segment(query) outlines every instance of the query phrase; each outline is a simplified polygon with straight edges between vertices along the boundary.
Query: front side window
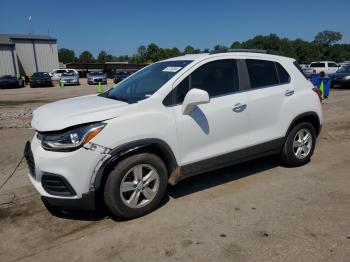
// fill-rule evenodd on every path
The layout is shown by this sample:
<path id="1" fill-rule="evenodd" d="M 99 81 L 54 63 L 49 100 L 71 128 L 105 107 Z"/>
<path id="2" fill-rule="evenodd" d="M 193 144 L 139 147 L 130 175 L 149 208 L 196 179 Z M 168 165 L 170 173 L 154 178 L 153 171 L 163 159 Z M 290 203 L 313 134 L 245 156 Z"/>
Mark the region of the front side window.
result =
<path id="1" fill-rule="evenodd" d="M 168 81 L 185 67 L 193 61 L 187 60 L 179 60 L 177 61 L 167 61 L 155 63 L 137 72 L 126 79 L 122 82 L 118 84 L 112 89 L 102 95 L 112 99 L 121 100 L 128 102 L 136 102 L 148 98 L 161 88 Z"/>
<path id="2" fill-rule="evenodd" d="M 251 88 L 257 88 L 276 85 L 279 84 L 279 80 L 275 64 L 275 62 L 271 61 L 261 60 L 248 59 L 246 62 L 249 75 L 251 84 Z"/>
<path id="3" fill-rule="evenodd" d="M 165 105 L 182 104 L 183 101 L 187 93 L 191 88 L 195 88 L 203 90 L 208 92 L 209 96 L 213 97 L 232 93 L 239 90 L 238 72 L 237 69 L 236 60 L 230 59 L 221 60 L 210 62 L 200 67 L 193 72 L 178 84 L 166 97 L 163 102 Z"/>

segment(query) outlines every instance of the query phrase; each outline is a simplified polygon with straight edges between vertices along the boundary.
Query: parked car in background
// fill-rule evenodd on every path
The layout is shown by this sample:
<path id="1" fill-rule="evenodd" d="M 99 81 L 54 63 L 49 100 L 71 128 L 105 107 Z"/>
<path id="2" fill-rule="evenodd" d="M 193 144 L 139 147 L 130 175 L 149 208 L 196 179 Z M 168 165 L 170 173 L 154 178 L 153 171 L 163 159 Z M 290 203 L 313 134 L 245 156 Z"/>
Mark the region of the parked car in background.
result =
<path id="1" fill-rule="evenodd" d="M 18 78 L 17 76 L 9 75 L 5 75 L 0 77 L 0 88 L 15 88 L 24 87 L 24 82 L 22 78 Z"/>
<path id="2" fill-rule="evenodd" d="M 121 218 L 133 218 L 147 214 L 159 206 L 166 192 L 168 183 L 174 185 L 185 178 L 260 157 L 277 154 L 286 166 L 300 166 L 308 163 L 312 157 L 323 122 L 322 106 L 319 97 L 319 92 L 303 75 L 294 59 L 280 56 L 241 51 L 216 54 L 187 55 L 157 62 L 142 69 L 105 93 L 62 100 L 35 109 L 33 113 L 32 126 L 36 131 L 32 141 L 26 143 L 25 154 L 29 169 L 28 176 L 49 209 L 56 206 L 63 208 L 93 209 L 96 204 L 103 206 L 102 201 L 115 216 Z"/>
<path id="3" fill-rule="evenodd" d="M 60 80 L 64 85 L 79 85 L 79 76 L 73 72 L 65 72 L 63 73 L 62 74 Z"/>
<path id="4" fill-rule="evenodd" d="M 350 87 L 350 64 L 342 66 L 336 73 L 330 75 L 331 81 L 331 86 L 334 87 Z"/>
<path id="5" fill-rule="evenodd" d="M 62 73 L 67 73 L 71 72 L 77 74 L 75 75 L 79 75 L 79 72 L 77 70 L 73 69 L 55 69 L 53 70 L 49 73 L 51 77 L 52 80 L 55 81 L 59 81 L 61 77 Z"/>
<path id="6" fill-rule="evenodd" d="M 310 65 L 306 64 L 301 64 L 299 65 L 302 71 L 304 72 L 305 76 L 309 78 L 313 72 L 313 69 L 310 68 Z"/>
<path id="7" fill-rule="evenodd" d="M 53 84 L 50 76 L 49 73 L 45 72 L 35 72 L 30 78 L 30 87 L 41 87 L 39 86 L 45 87 L 49 87 L 53 86 Z"/>
<path id="8" fill-rule="evenodd" d="M 332 61 L 321 61 L 317 62 L 312 62 L 310 65 L 311 73 L 314 73 L 319 74 L 323 72 L 326 76 L 327 75 L 334 73 L 339 69 L 339 65 L 336 63 Z"/>
<path id="9" fill-rule="evenodd" d="M 99 83 L 103 84 L 107 84 L 107 76 L 104 72 L 100 71 L 95 71 L 97 72 L 89 72 L 87 76 L 88 80 L 89 81 L 87 81 L 89 85 L 93 84 L 97 84 Z"/>
<path id="10" fill-rule="evenodd" d="M 129 76 L 129 73 L 125 71 L 119 71 L 121 72 L 116 72 L 114 76 L 114 83 L 118 83 L 125 79 Z"/>

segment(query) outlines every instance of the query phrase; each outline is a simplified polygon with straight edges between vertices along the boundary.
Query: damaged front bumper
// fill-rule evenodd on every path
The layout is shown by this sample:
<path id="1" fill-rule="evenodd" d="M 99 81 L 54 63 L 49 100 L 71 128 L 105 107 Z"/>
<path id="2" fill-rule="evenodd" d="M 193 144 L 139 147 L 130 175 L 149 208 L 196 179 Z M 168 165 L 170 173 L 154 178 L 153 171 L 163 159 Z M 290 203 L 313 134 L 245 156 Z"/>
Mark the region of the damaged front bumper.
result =
<path id="1" fill-rule="evenodd" d="M 90 210 L 95 208 L 95 181 L 97 173 L 104 162 L 108 160 L 111 156 L 109 155 L 110 149 L 90 142 L 85 146 L 73 152 L 57 152 L 47 151 L 42 148 L 40 140 L 39 141 L 35 135 L 32 142 L 27 142 L 24 154 L 26 158 L 28 165 L 30 171 L 28 175 L 33 185 L 42 197 L 43 201 L 51 205 L 71 209 L 75 209 Z"/>

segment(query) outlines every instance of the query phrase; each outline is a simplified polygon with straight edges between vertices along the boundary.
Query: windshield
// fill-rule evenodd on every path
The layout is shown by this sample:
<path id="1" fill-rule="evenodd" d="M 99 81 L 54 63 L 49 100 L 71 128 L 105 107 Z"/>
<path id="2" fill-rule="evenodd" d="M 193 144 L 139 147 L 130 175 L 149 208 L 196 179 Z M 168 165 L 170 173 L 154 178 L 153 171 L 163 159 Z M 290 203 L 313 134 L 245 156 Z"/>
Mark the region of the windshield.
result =
<path id="1" fill-rule="evenodd" d="M 155 63 L 143 69 L 132 75 L 109 91 L 105 96 L 112 99 L 123 100 L 129 102 L 136 102 L 142 100 L 151 96 L 176 74 L 187 65 L 193 61 L 182 60 L 177 61 L 167 61 Z"/>
<path id="2" fill-rule="evenodd" d="M 337 72 L 338 73 L 350 73 L 350 65 L 348 66 L 344 66 L 340 68 Z"/>
<path id="3" fill-rule="evenodd" d="M 38 72 L 36 73 L 35 73 L 31 76 L 36 77 L 45 76 L 49 76 L 49 74 L 48 73 Z"/>
<path id="4" fill-rule="evenodd" d="M 66 72 L 68 73 L 63 73 L 62 76 L 75 76 L 75 74 L 70 72 Z"/>
<path id="5" fill-rule="evenodd" d="M 95 75 L 104 75 L 104 73 L 102 72 L 89 72 L 89 74 L 90 76 Z"/>

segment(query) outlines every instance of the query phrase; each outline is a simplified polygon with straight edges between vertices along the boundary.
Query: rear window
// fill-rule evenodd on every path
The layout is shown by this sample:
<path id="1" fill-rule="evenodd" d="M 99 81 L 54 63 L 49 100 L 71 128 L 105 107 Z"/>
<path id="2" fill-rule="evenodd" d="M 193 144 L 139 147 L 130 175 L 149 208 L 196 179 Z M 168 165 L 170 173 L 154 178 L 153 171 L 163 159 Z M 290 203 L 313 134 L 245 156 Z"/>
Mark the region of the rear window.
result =
<path id="1" fill-rule="evenodd" d="M 314 68 L 323 67 L 324 68 L 325 67 L 325 63 L 311 63 L 310 67 Z"/>
<path id="2" fill-rule="evenodd" d="M 275 62 L 271 61 L 262 60 L 258 60 L 248 59 L 246 62 L 248 70 L 249 76 L 250 76 L 251 88 L 257 88 L 276 85 L 280 83 L 279 82 L 277 71 L 275 66 Z"/>

